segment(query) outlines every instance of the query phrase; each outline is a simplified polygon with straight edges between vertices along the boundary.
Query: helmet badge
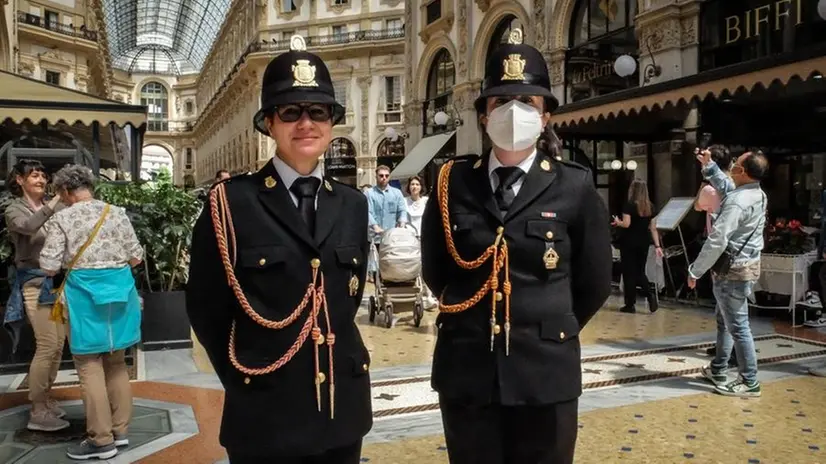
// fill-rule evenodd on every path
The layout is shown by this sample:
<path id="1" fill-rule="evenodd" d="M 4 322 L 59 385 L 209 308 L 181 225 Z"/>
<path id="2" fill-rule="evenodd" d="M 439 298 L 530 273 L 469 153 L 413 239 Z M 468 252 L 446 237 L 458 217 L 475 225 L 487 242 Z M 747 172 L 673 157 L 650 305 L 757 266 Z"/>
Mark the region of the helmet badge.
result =
<path id="1" fill-rule="evenodd" d="M 309 60 L 304 59 L 296 60 L 296 64 L 291 66 L 294 80 L 293 87 L 317 87 L 319 83 L 315 82 L 316 66 L 311 65 Z M 290 46 L 291 51 L 306 51 L 306 44 L 303 37 L 299 35 L 295 35 L 291 37 Z"/>

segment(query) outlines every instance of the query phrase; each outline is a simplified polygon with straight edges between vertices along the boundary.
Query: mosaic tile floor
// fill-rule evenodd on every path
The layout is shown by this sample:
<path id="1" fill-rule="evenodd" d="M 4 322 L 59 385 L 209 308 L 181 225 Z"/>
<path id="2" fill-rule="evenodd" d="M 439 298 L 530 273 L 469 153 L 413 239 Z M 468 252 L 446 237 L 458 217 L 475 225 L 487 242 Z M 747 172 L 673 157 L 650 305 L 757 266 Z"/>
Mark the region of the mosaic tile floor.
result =
<path id="1" fill-rule="evenodd" d="M 823 400 L 826 389 L 826 378 L 799 377 L 764 384 L 763 398 L 745 400 L 708 393 L 590 412 L 581 415 L 576 464 L 600 464 L 618 462 L 663 464 L 668 463 L 740 463 L 749 464 L 772 463 L 814 464 L 826 462 L 826 407 Z M 446 464 L 448 460 L 443 436 L 436 435 L 390 443 L 368 444 L 363 450 L 363 462 L 386 464 L 407 464 L 411 463 Z"/>
<path id="2" fill-rule="evenodd" d="M 705 350 L 711 343 L 692 345 L 588 357 L 583 358 L 583 386 L 585 390 L 615 387 L 648 381 L 683 376 L 698 376 L 701 368 L 709 363 L 710 359 Z M 374 417 L 387 417 L 414 414 L 438 409 L 438 395 L 431 389 L 429 376 L 374 381 L 372 392 Z M 764 364 L 826 355 L 826 344 L 777 335 L 756 337 L 756 347 L 759 364 Z"/>
<path id="3" fill-rule="evenodd" d="M 712 310 L 703 308 L 685 307 L 674 307 L 664 303 L 659 311 L 653 314 L 643 311 L 633 314 L 619 313 L 619 309 L 622 305 L 620 299 L 612 298 L 606 305 L 589 323 L 580 335 L 580 340 L 583 345 L 587 345 L 626 340 L 645 340 L 716 331 L 716 323 Z M 435 321 L 437 312 L 425 312 L 421 327 L 415 328 L 410 320 L 412 316 L 409 312 L 399 314 L 400 318 L 391 329 L 370 323 L 367 312 L 364 308 L 357 317 L 357 322 L 372 358 L 373 368 L 431 363 L 436 337 Z"/>

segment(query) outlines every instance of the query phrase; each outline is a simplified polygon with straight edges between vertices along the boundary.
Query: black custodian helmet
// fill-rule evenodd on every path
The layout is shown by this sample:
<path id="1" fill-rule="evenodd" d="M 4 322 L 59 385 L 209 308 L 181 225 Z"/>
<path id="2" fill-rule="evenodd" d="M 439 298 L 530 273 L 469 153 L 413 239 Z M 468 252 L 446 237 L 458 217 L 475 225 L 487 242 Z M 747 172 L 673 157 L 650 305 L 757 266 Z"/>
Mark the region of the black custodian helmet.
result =
<path id="1" fill-rule="evenodd" d="M 306 51 L 306 45 L 304 39 L 299 35 L 293 35 L 290 42 L 290 51 L 275 57 L 267 66 L 263 78 L 260 110 L 255 114 L 253 121 L 255 129 L 261 133 L 270 136 L 265 120 L 265 116 L 272 113 L 275 107 L 286 104 L 307 103 L 317 103 L 330 105 L 332 109 L 332 121 L 334 125 L 341 121 L 345 113 L 345 108 L 335 100 L 335 94 L 329 70 L 323 61 L 316 55 Z"/>
<path id="2" fill-rule="evenodd" d="M 482 82 L 481 93 L 475 102 L 475 108 L 478 113 L 485 113 L 487 97 L 504 96 L 519 96 L 523 95 L 544 97 L 546 104 L 546 112 L 552 112 L 559 106 L 558 101 L 552 93 L 549 74 L 546 62 L 542 54 L 533 47 L 522 43 L 523 38 L 521 29 L 514 29 L 510 34 L 508 41 L 494 50 L 486 63 L 484 80 Z"/>

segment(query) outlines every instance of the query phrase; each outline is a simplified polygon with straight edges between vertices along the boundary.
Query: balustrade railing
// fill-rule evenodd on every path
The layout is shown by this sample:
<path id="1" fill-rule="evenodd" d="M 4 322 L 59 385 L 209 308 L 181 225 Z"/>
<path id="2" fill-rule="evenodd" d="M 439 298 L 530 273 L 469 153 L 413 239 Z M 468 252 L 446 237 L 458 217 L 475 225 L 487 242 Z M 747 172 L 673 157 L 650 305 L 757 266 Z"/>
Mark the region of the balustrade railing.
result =
<path id="1" fill-rule="evenodd" d="M 97 31 L 89 30 L 84 26 L 76 27 L 56 22 L 49 21 L 42 17 L 21 11 L 18 14 L 18 23 L 29 25 L 56 32 L 65 35 L 78 38 L 82 38 L 94 42 L 98 42 L 98 36 Z"/>

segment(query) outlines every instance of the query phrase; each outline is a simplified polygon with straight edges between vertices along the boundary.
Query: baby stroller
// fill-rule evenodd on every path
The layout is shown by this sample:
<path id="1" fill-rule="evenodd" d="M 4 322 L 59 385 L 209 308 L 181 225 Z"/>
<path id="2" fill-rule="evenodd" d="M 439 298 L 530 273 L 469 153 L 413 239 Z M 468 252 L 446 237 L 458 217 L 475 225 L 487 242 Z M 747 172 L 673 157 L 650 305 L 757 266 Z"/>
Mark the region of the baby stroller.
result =
<path id="1" fill-rule="evenodd" d="M 378 266 L 378 270 L 374 272 L 375 295 L 369 297 L 369 319 L 371 323 L 375 321 L 376 315 L 381 312 L 385 313 L 385 326 L 391 329 L 395 310 L 394 303 L 413 303 L 413 320 L 416 327 L 420 326 L 424 311 L 424 286 L 421 277 L 421 252 L 419 240 L 414 227 L 407 225 L 406 227 L 387 230 L 382 234 L 378 248 L 375 237 L 371 243 L 370 252 Z"/>

